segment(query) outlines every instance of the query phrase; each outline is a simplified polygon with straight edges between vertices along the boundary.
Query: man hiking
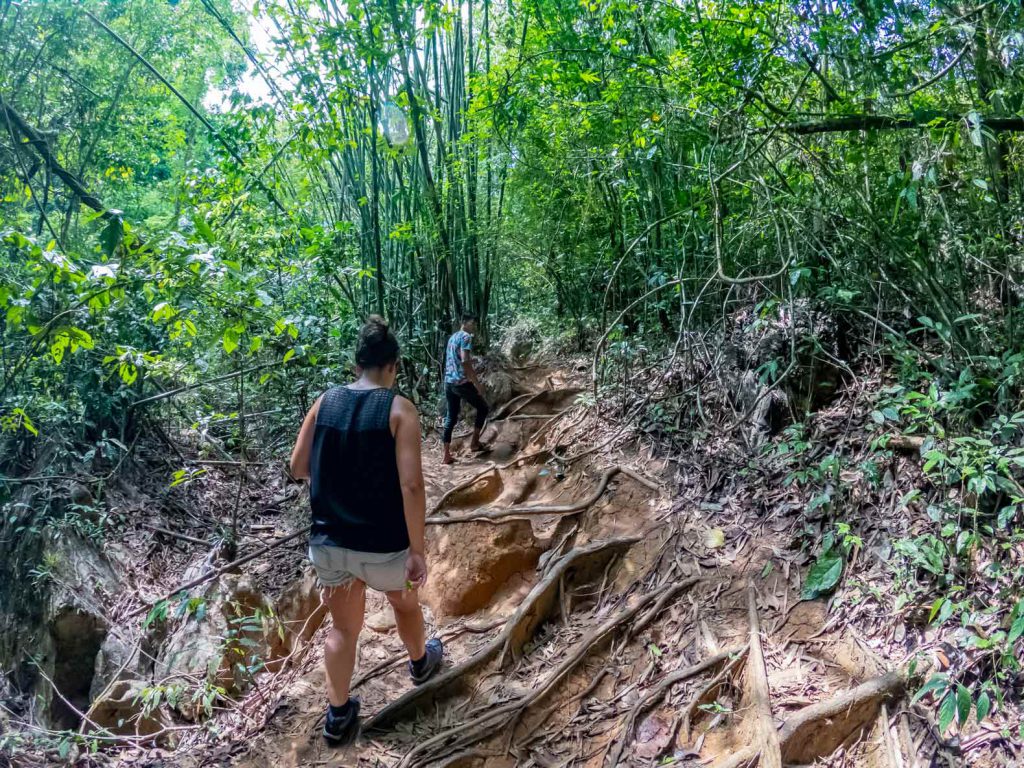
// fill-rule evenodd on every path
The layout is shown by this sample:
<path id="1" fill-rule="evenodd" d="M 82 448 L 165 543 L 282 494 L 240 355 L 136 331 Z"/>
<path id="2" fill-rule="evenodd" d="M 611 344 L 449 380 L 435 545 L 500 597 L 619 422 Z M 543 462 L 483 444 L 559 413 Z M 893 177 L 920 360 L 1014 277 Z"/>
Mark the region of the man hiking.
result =
<path id="1" fill-rule="evenodd" d="M 472 342 L 478 316 L 466 312 L 462 317 L 461 328 L 452 335 L 447 342 L 445 358 L 445 392 L 447 411 L 443 435 L 443 449 L 442 464 L 448 465 L 456 462 L 451 452 L 451 439 L 460 414 L 462 400 L 466 400 L 476 411 L 474 427 L 470 449 L 477 452 L 485 452 L 489 448 L 480 442 L 480 435 L 489 411 L 483 396 L 483 387 L 478 378 L 472 357 Z"/>
<path id="2" fill-rule="evenodd" d="M 427 580 L 427 567 L 424 554 L 425 490 L 422 472 L 420 422 L 413 403 L 393 393 L 400 347 L 383 319 L 372 315 L 359 332 L 355 357 L 361 377 L 354 383 L 330 389 L 318 399 L 304 419 L 290 462 L 294 477 L 309 480 L 312 521 L 309 555 L 318 576 L 333 624 L 325 643 L 325 666 L 329 701 L 323 733 L 331 745 L 349 744 L 358 736 L 360 701 L 350 696 L 350 685 L 356 659 L 357 641 L 363 623 L 366 586 L 384 592 L 394 611 L 397 629 L 409 655 L 408 670 L 414 684 L 424 683 L 439 669 L 444 652 L 440 639 L 427 639 L 417 591 Z"/>

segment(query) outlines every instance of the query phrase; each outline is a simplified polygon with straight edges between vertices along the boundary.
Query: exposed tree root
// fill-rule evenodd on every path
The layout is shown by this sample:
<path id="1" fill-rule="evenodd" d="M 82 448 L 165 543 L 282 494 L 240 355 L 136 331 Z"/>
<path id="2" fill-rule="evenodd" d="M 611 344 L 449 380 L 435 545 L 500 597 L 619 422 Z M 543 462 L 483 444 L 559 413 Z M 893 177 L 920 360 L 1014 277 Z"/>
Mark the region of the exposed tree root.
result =
<path id="1" fill-rule="evenodd" d="M 513 616 L 507 621 L 503 630 L 464 662 L 441 673 L 423 685 L 412 689 L 390 703 L 365 723 L 364 730 L 370 731 L 389 727 L 413 707 L 424 705 L 433 700 L 443 691 L 487 663 L 499 653 L 517 655 L 524 644 L 547 616 L 553 606 L 560 578 L 549 576 L 536 585 Z M 608 555 L 624 551 L 638 538 L 622 538 L 593 544 L 568 552 L 551 570 L 563 575 L 572 567 L 579 567 Z"/>
<path id="2" fill-rule="evenodd" d="M 509 623 L 504 634 L 505 638 L 499 661 L 499 667 L 504 667 L 511 661 L 518 661 L 523 647 L 533 636 L 540 625 L 549 615 L 557 599 L 562 580 L 572 570 L 578 574 L 589 569 L 596 569 L 595 573 L 583 575 L 574 583 L 585 583 L 593 580 L 610 561 L 638 541 L 640 537 L 628 537 L 593 543 L 573 550 L 556 561 L 540 582 L 534 587 L 526 601 Z"/>
<path id="3" fill-rule="evenodd" d="M 736 646 L 709 657 L 697 663 L 675 671 L 667 675 L 641 697 L 628 715 L 619 739 L 612 753 L 610 765 L 619 765 L 623 751 L 632 740 L 634 728 L 637 718 L 663 699 L 669 689 L 676 684 L 715 667 L 745 651 L 745 646 Z"/>
<path id="4" fill-rule="evenodd" d="M 744 646 L 741 652 L 726 665 L 690 702 L 683 720 L 683 732 L 687 741 L 692 740 L 692 730 L 694 721 L 701 713 L 701 705 L 708 704 L 717 700 L 720 691 L 727 683 L 730 677 L 736 674 L 739 667 L 745 663 L 749 646 Z"/>
<path id="5" fill-rule="evenodd" d="M 523 407 L 524 407 L 544 393 L 547 390 L 542 390 L 538 392 L 528 392 L 517 396 L 509 400 L 500 407 L 492 414 L 491 419 L 493 421 L 503 420 L 509 415 L 513 414 Z"/>
<path id="6" fill-rule="evenodd" d="M 902 694 L 906 686 L 906 675 L 901 672 L 891 672 L 861 684 L 830 699 L 803 707 L 787 720 L 779 735 L 782 745 L 782 757 L 788 763 L 809 763 L 823 756 L 829 755 L 855 735 L 871 724 L 878 715 L 880 706 Z"/>
<path id="7" fill-rule="evenodd" d="M 843 745 L 848 743 L 874 722 L 883 704 L 900 696 L 906 688 L 907 678 L 903 672 L 890 672 L 843 692 L 832 698 L 806 706 L 792 715 L 777 734 L 782 761 L 788 764 L 809 764 L 820 758 L 830 755 Z M 765 757 L 758 746 L 752 746 L 731 755 L 728 759 L 715 764 L 715 768 L 736 768 L 756 764 Z"/>
<path id="8" fill-rule="evenodd" d="M 450 489 L 443 495 L 433 507 L 431 511 L 436 513 L 450 503 L 452 499 L 462 494 L 472 496 L 487 495 L 492 483 L 501 486 L 502 480 L 497 467 L 490 466 Z M 483 480 L 485 485 L 478 494 L 470 494 L 468 491 Z"/>
<path id="9" fill-rule="evenodd" d="M 603 495 L 611 478 L 623 470 L 617 465 L 605 470 L 595 489 L 588 497 L 568 505 L 521 505 L 487 511 L 482 510 L 466 515 L 452 517 L 436 516 L 427 517 L 426 523 L 439 525 L 466 522 L 495 522 L 508 518 L 535 515 L 564 515 L 578 513 L 590 507 Z"/>
<path id="10" fill-rule="evenodd" d="M 532 705 L 541 700 L 560 684 L 593 649 L 609 639 L 623 625 L 630 621 L 649 603 L 657 599 L 667 591 L 676 594 L 693 586 L 700 580 L 694 578 L 666 586 L 643 595 L 633 606 L 624 609 L 586 634 L 570 655 L 555 667 L 534 689 L 520 697 L 493 707 L 473 720 L 443 731 L 414 747 L 401 761 L 401 766 L 426 764 L 439 757 L 468 747 L 491 736 L 505 725 L 515 720 Z"/>

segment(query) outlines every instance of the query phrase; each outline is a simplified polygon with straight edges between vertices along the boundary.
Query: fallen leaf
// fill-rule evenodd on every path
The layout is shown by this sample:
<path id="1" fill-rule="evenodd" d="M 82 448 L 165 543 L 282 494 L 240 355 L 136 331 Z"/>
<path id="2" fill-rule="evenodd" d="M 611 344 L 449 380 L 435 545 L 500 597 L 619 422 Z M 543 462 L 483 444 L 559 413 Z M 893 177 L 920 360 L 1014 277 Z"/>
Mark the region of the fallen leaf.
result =
<path id="1" fill-rule="evenodd" d="M 725 545 L 725 535 L 721 528 L 714 528 L 709 530 L 705 536 L 705 545 L 710 549 L 716 549 Z"/>
<path id="2" fill-rule="evenodd" d="M 672 730 L 669 724 L 656 713 L 649 716 L 642 721 L 638 729 L 636 740 L 635 754 L 640 757 L 647 758 L 654 758 L 661 754 L 671 741 Z"/>

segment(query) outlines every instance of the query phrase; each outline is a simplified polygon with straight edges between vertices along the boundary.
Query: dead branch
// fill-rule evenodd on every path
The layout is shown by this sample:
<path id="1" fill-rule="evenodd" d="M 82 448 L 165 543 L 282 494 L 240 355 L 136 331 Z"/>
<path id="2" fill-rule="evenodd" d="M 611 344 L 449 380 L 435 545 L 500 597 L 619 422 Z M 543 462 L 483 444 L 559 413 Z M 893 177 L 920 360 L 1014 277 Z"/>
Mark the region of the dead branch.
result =
<path id="1" fill-rule="evenodd" d="M 201 539 L 172 531 L 168 529 L 152 525 L 144 522 L 140 523 L 141 527 L 156 533 L 174 538 L 186 542 L 204 546 L 209 546 L 211 542 L 207 540 Z"/>
<path id="2" fill-rule="evenodd" d="M 747 690 L 755 717 L 754 736 L 759 754 L 759 764 L 761 768 L 782 768 L 782 757 L 778 733 L 775 726 L 772 714 L 769 688 L 761 637 L 755 590 L 752 584 L 748 586 L 748 611 L 750 626 L 749 659 L 747 670 Z"/>

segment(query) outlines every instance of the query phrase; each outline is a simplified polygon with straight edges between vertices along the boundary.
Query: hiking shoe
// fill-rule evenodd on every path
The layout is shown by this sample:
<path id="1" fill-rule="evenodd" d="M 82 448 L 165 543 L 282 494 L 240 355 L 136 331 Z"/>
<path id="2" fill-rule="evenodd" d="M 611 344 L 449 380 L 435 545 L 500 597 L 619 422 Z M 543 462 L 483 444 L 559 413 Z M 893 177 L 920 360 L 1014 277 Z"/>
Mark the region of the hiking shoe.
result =
<path id="1" fill-rule="evenodd" d="M 438 638 L 432 638 L 426 642 L 424 658 L 418 663 L 408 662 L 409 673 L 414 685 L 421 685 L 431 678 L 440 668 L 442 663 L 444 650 L 442 641 Z"/>
<path id="2" fill-rule="evenodd" d="M 359 718 L 360 702 L 358 698 L 352 697 L 347 712 L 338 718 L 331 714 L 331 707 L 328 707 L 323 731 L 323 735 L 328 744 L 335 747 L 346 746 L 354 742 L 358 736 L 360 728 Z"/>

